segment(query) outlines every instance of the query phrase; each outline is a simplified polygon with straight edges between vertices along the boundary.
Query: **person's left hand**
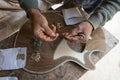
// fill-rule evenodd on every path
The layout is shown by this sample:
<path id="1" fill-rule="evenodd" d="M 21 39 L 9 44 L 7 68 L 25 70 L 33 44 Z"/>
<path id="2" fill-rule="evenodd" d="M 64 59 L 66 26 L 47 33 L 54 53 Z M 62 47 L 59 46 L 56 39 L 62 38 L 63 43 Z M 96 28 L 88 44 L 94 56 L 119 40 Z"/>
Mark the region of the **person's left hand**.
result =
<path id="1" fill-rule="evenodd" d="M 63 35 L 65 38 L 66 39 L 70 41 L 74 41 L 77 42 L 86 43 L 88 40 L 92 32 L 93 28 L 93 27 L 90 23 L 86 21 L 87 22 L 83 22 L 73 26 L 75 26 L 75 28 L 70 31 L 63 34 Z"/>

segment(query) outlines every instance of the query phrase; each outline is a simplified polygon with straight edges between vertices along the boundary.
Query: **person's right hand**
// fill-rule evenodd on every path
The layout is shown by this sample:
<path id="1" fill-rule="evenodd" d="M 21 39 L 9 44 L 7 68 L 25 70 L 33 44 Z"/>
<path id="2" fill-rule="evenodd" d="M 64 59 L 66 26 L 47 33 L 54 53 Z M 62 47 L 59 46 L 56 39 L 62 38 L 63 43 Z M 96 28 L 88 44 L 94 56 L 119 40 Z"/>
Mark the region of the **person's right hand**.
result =
<path id="1" fill-rule="evenodd" d="M 88 40 L 93 30 L 93 26 L 87 21 L 84 21 L 80 23 L 72 26 L 74 26 L 74 28 L 73 29 L 68 32 L 67 32 L 63 34 L 64 38 L 70 41 L 75 42 L 87 43 Z"/>
<path id="2" fill-rule="evenodd" d="M 39 10 L 35 9 L 32 9 L 28 11 L 28 15 L 31 21 L 33 29 L 34 34 L 36 37 L 41 39 L 45 41 L 53 41 L 57 39 L 55 38 L 57 38 L 59 34 L 57 33 L 56 32 L 56 26 L 52 25 L 51 25 L 49 28 L 48 23 L 45 17 L 41 14 Z"/>

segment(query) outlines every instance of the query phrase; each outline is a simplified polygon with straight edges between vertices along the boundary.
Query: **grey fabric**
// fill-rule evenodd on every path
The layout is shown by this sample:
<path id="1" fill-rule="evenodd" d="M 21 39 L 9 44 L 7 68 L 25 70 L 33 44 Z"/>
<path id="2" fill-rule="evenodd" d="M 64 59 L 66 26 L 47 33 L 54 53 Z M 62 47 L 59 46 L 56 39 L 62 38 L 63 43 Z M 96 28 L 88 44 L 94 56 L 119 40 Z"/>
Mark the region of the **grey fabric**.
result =
<path id="1" fill-rule="evenodd" d="M 103 0 L 64 0 L 65 4 L 69 3 L 70 1 L 74 1 L 77 5 L 81 6 L 85 9 L 87 13 L 91 13 L 98 7 L 102 4 Z M 104 0 L 104 1 L 105 1 L 106 0 Z"/>

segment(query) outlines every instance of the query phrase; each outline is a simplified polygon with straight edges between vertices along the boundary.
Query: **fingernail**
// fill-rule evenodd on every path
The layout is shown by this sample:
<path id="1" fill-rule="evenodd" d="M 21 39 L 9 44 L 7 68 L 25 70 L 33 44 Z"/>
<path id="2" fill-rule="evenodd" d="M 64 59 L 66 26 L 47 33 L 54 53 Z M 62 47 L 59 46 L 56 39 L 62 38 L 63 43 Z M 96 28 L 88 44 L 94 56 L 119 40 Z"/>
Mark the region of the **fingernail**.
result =
<path id="1" fill-rule="evenodd" d="M 84 37 L 82 36 L 80 36 L 80 39 L 84 39 Z"/>
<path id="2" fill-rule="evenodd" d="M 58 32 L 57 34 L 56 32 L 56 36 L 59 36 Z"/>
<path id="3" fill-rule="evenodd" d="M 51 36 L 56 36 L 55 33 L 51 33 Z"/>

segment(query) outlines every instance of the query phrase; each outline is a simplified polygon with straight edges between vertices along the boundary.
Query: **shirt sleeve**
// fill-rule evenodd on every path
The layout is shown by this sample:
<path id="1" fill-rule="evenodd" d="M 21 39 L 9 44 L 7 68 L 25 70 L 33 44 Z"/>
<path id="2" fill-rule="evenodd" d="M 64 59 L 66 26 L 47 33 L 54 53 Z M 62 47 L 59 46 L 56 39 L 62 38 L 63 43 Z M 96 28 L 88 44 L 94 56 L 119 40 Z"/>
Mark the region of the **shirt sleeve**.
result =
<path id="1" fill-rule="evenodd" d="M 120 10 L 120 0 L 107 0 L 103 3 L 102 4 L 102 5 L 96 9 L 94 13 L 89 17 L 88 21 L 93 25 L 94 29 L 95 29 L 104 25 L 105 23 L 106 22 L 111 19 L 116 12 Z"/>
<path id="2" fill-rule="evenodd" d="M 38 0 L 18 0 L 20 5 L 26 12 L 30 9 L 35 8 L 33 9 L 38 9 Z"/>

